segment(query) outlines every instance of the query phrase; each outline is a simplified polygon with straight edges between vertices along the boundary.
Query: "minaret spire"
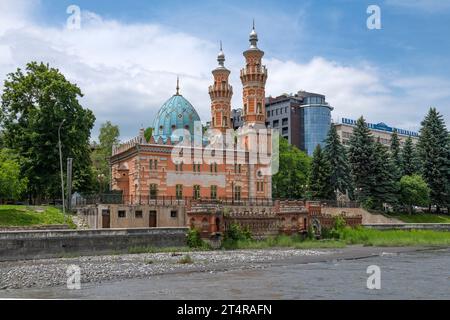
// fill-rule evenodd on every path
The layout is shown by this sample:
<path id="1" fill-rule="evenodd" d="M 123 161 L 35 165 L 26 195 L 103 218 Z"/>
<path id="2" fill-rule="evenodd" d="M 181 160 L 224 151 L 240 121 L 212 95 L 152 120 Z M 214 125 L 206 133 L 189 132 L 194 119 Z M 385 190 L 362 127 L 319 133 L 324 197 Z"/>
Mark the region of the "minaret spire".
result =
<path id="1" fill-rule="evenodd" d="M 179 76 L 177 76 L 177 80 L 176 91 L 176 95 L 179 95 Z"/>
<path id="2" fill-rule="evenodd" d="M 249 40 L 250 42 L 250 48 L 253 49 L 258 49 L 257 47 L 258 37 L 255 28 L 255 21 L 253 18 L 253 24 L 252 31 L 251 31 Z"/>
<path id="3" fill-rule="evenodd" d="M 224 67 L 225 56 L 223 51 L 222 48 L 222 42 L 220 39 L 220 51 L 217 58 L 218 63 L 220 67 Z"/>

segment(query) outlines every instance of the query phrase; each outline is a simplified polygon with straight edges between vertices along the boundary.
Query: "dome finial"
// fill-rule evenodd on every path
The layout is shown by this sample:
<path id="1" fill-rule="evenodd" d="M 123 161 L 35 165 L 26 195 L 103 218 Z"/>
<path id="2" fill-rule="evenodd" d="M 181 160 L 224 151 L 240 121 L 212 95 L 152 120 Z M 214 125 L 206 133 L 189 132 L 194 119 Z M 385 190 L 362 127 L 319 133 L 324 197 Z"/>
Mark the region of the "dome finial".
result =
<path id="1" fill-rule="evenodd" d="M 250 44 L 250 48 L 254 49 L 258 49 L 257 48 L 258 37 L 257 34 L 255 30 L 255 20 L 253 17 L 253 23 L 252 30 L 250 34 L 250 39 L 249 39 L 251 46 Z"/>
<path id="2" fill-rule="evenodd" d="M 179 76 L 177 76 L 177 80 L 176 91 L 176 95 L 179 95 Z"/>
<path id="3" fill-rule="evenodd" d="M 219 66 L 224 67 L 225 56 L 224 53 L 222 49 L 222 42 L 220 39 L 220 51 L 218 55 L 217 60 L 219 64 Z"/>

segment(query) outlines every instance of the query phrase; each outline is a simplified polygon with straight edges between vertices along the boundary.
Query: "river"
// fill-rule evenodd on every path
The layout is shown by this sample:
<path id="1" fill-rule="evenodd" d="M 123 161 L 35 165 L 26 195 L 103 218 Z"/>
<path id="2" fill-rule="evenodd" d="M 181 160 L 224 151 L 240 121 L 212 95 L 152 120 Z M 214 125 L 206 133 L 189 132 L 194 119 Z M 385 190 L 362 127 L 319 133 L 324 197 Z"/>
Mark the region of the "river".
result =
<path id="1" fill-rule="evenodd" d="M 292 259 L 271 264 L 262 268 L 207 272 L 191 272 L 154 276 L 143 279 L 132 279 L 110 282 L 82 284 L 81 290 L 70 290 L 65 287 L 54 287 L 6 290 L 0 291 L 0 298 L 50 298 L 85 299 L 450 299 L 450 249 L 433 250 L 395 253 L 388 252 L 372 257 L 360 257 L 356 259 L 327 261 L 307 263 Z M 379 266 L 381 271 L 381 289 L 367 289 L 367 268 L 371 265 Z"/>

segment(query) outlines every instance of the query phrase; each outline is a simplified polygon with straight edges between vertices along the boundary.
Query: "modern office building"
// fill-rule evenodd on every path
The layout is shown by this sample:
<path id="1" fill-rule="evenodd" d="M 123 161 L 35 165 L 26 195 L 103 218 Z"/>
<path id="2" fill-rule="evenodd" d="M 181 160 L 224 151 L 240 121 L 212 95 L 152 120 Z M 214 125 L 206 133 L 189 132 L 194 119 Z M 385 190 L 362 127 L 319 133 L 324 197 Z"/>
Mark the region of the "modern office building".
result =
<path id="1" fill-rule="evenodd" d="M 269 97 L 265 99 L 266 117 L 266 126 L 278 130 L 281 135 L 288 140 L 290 144 L 294 145 L 311 155 L 318 144 L 323 145 L 331 124 L 331 110 L 333 109 L 325 100 L 325 95 L 301 91 L 295 94 L 284 94 L 275 98 Z M 235 129 L 242 125 L 242 109 L 235 109 L 232 113 L 232 122 Z"/>
<path id="2" fill-rule="evenodd" d="M 389 146 L 391 142 L 391 138 L 395 129 L 397 132 L 402 147 L 409 135 L 412 139 L 413 143 L 417 142 L 419 137 L 418 133 L 413 131 L 397 128 L 390 127 L 382 122 L 375 124 L 369 123 L 367 124 L 372 134 L 375 139 L 379 139 L 382 144 Z M 339 122 L 334 124 L 336 128 L 341 141 L 344 145 L 348 145 L 349 140 L 353 133 L 353 129 L 356 125 L 356 120 L 346 118 L 342 118 Z"/>

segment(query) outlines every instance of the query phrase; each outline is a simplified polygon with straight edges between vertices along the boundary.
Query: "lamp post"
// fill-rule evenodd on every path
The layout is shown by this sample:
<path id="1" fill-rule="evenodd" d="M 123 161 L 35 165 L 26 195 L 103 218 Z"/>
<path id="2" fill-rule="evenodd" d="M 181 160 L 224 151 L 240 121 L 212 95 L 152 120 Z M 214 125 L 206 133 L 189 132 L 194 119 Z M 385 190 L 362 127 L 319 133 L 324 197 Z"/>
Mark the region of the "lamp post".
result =
<path id="1" fill-rule="evenodd" d="M 62 203 L 64 219 L 64 222 L 66 222 L 65 209 L 65 205 L 64 186 L 63 170 L 62 159 L 61 142 L 60 135 L 60 131 L 62 126 L 65 121 L 65 119 L 63 119 L 59 126 L 58 131 L 58 143 L 59 149 L 60 167 L 61 183 L 62 199 Z"/>

